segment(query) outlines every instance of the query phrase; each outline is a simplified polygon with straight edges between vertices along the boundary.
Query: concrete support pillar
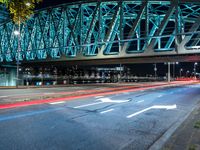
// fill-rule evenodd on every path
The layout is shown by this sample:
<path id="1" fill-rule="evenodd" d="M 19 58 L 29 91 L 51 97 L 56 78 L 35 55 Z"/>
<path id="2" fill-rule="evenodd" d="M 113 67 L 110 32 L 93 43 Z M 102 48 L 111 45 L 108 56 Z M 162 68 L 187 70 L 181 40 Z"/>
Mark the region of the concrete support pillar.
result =
<path id="1" fill-rule="evenodd" d="M 10 68 L 3 68 L 3 70 L 0 75 L 0 86 L 16 86 L 16 68 L 12 67 L 8 67 Z"/>
<path id="2" fill-rule="evenodd" d="M 170 62 L 168 62 L 168 79 L 167 77 L 169 83 L 171 80 L 170 65 Z"/>

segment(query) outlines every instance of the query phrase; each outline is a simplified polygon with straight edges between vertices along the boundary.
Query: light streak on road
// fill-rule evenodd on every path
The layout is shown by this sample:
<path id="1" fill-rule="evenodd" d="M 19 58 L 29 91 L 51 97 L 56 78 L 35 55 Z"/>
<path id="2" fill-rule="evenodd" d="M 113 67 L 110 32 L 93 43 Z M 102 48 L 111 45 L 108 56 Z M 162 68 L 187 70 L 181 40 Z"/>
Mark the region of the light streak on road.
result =
<path id="1" fill-rule="evenodd" d="M 9 96 L 7 96 L 0 96 L 0 98 L 5 98 Z"/>

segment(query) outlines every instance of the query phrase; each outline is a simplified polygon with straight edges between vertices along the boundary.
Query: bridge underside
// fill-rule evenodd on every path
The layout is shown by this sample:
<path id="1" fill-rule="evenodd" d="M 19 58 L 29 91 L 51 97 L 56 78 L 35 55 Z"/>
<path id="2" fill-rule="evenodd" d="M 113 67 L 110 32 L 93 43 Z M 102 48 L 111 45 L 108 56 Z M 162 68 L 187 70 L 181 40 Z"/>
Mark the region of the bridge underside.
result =
<path id="1" fill-rule="evenodd" d="M 21 25 L 20 32 L 20 36 L 15 36 L 13 32 L 19 28 L 11 22 L 0 25 L 0 62 L 5 63 L 9 62 L 12 63 L 18 60 L 25 63 L 38 62 L 56 62 L 77 63 L 84 62 L 89 64 L 94 63 L 110 64 L 115 63 L 129 63 L 175 61 L 199 61 L 200 47 L 200 4 L 199 0 L 156 0 L 114 1 L 91 2 L 74 3 L 73 5 L 65 4 L 39 11 L 29 20 L 25 23 Z"/>
<path id="2" fill-rule="evenodd" d="M 63 58 L 65 59 L 57 59 L 57 60 L 49 58 L 49 59 L 44 60 L 40 61 L 41 60 L 27 61 L 23 61 L 20 65 L 26 67 L 35 66 L 72 66 L 77 65 L 82 66 L 97 65 L 101 65 L 120 64 L 129 64 L 148 63 L 155 63 L 178 62 L 198 62 L 200 59 L 200 55 L 170 55 L 168 56 L 156 56 L 138 57 L 131 57 L 119 58 L 103 59 L 99 59 L 81 60 L 70 60 Z M 11 66 L 15 65 L 14 62 L 9 62 L 11 63 L 2 63 L 2 65 L 10 64 Z"/>

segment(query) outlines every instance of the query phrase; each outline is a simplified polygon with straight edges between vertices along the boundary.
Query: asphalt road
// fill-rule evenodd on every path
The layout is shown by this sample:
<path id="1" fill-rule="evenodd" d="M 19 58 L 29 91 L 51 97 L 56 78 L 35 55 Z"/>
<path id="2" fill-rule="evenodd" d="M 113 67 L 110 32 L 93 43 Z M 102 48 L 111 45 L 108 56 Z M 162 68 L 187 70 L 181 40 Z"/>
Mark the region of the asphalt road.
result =
<path id="1" fill-rule="evenodd" d="M 155 89 L 133 92 L 123 93 L 107 96 L 101 96 L 84 99 L 60 102 L 10 109 L 0 110 L 0 150 L 119 150 L 144 150 L 149 148 L 156 141 L 174 124 L 182 118 L 196 106 L 200 99 L 200 85 L 190 85 L 186 86 L 176 87 L 171 88 Z"/>

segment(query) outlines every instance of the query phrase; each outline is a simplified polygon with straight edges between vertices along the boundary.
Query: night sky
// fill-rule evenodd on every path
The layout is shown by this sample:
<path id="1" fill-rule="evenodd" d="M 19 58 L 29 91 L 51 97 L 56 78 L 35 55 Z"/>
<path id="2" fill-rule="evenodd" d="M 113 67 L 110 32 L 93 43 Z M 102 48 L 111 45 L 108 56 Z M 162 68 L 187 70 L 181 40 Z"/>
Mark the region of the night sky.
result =
<path id="1" fill-rule="evenodd" d="M 53 6 L 66 3 L 77 2 L 81 1 L 82 0 L 43 0 L 43 2 L 42 2 L 39 4 L 38 4 L 36 9 L 47 8 L 45 7 Z"/>

